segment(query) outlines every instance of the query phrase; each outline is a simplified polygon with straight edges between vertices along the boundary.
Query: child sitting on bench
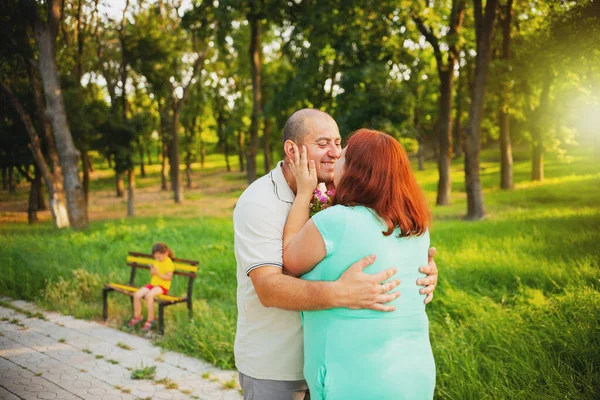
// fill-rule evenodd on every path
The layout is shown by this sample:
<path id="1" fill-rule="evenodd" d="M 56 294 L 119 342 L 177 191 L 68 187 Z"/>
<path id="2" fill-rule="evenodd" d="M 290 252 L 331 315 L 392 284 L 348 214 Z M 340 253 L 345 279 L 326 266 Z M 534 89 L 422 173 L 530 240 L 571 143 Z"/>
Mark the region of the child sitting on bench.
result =
<path id="1" fill-rule="evenodd" d="M 163 294 L 167 294 L 170 288 L 174 270 L 174 265 L 172 260 L 174 257 L 172 250 L 168 248 L 166 244 L 162 243 L 155 243 L 152 248 L 152 255 L 156 260 L 150 270 L 152 278 L 150 284 L 140 288 L 133 296 L 134 316 L 129 322 L 129 326 L 132 327 L 142 321 L 142 309 L 141 300 L 145 297 L 148 312 L 147 319 L 142 328 L 144 332 L 148 331 L 154 326 L 154 298 L 158 295 Z"/>

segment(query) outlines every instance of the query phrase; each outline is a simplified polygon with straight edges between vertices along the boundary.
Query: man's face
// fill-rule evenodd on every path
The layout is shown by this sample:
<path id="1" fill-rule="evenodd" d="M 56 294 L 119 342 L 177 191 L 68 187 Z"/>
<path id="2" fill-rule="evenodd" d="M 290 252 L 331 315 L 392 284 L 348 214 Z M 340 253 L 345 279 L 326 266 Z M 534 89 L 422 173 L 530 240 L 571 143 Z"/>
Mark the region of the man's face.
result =
<path id="1" fill-rule="evenodd" d="M 326 118 L 317 118 L 306 122 L 309 133 L 305 136 L 303 144 L 306 146 L 308 159 L 315 161 L 318 181 L 325 183 L 333 182 L 335 162 L 338 160 L 341 154 L 341 137 L 337 125 L 333 120 Z"/>

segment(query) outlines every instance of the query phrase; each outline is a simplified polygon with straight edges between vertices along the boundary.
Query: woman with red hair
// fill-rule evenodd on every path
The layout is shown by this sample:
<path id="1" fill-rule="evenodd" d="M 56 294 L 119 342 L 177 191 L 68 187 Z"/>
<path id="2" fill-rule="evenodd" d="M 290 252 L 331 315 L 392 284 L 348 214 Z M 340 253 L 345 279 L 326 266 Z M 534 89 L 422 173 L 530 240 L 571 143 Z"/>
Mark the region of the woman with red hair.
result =
<path id="1" fill-rule="evenodd" d="M 432 399 L 435 385 L 435 366 L 429 339 L 428 320 L 425 310 L 424 295 L 420 295 L 416 280 L 424 276 L 417 269 L 427 261 L 430 215 L 425 198 L 412 173 L 407 155 L 396 139 L 379 131 L 360 129 L 352 135 L 335 166 L 334 179 L 336 190 L 332 206 L 309 219 L 309 206 L 317 181 L 314 162 L 307 163 L 306 149 L 295 149 L 296 158 L 291 165 L 299 188 L 285 227 L 283 261 L 285 273 L 311 280 L 334 281 L 341 276 L 345 267 L 369 254 L 376 254 L 377 260 L 364 271 L 375 274 L 392 264 L 398 269 L 393 279 L 400 279 L 402 296 L 391 302 L 396 310 L 386 313 L 370 310 L 353 310 L 342 308 L 303 312 L 304 338 L 304 374 L 309 386 L 312 399 Z M 387 291 L 385 281 L 381 286 L 382 294 Z"/>

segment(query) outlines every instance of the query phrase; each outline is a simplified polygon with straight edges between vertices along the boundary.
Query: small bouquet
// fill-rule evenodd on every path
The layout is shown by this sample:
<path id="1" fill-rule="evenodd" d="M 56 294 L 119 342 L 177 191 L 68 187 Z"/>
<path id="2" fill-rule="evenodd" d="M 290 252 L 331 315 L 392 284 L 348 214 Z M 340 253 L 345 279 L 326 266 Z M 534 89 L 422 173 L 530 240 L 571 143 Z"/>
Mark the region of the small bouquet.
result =
<path id="1" fill-rule="evenodd" d="M 328 207 L 332 204 L 332 199 L 335 193 L 335 189 L 331 189 L 324 192 L 317 188 L 313 194 L 313 198 L 309 205 L 309 212 L 310 218 L 318 212 L 323 210 Z"/>

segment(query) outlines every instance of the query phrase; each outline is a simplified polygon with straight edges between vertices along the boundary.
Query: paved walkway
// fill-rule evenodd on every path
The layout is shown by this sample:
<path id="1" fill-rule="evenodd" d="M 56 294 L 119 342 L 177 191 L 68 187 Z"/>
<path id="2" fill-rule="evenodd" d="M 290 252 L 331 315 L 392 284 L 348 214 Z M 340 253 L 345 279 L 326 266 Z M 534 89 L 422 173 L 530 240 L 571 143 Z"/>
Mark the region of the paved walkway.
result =
<path id="1" fill-rule="evenodd" d="M 239 400 L 241 396 L 236 372 L 220 370 L 200 360 L 160 349 L 144 338 L 109 328 L 97 323 L 80 320 L 50 312 L 42 312 L 30 303 L 3 298 L 4 306 L 0 304 L 0 399 L 14 400 L 21 399 L 73 399 L 96 400 L 131 399 L 172 399 Z M 157 367 L 154 379 L 135 380 L 131 379 L 132 372 L 144 367 Z"/>

